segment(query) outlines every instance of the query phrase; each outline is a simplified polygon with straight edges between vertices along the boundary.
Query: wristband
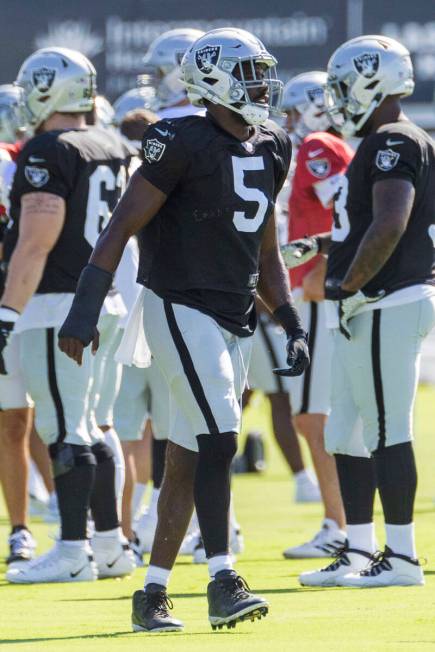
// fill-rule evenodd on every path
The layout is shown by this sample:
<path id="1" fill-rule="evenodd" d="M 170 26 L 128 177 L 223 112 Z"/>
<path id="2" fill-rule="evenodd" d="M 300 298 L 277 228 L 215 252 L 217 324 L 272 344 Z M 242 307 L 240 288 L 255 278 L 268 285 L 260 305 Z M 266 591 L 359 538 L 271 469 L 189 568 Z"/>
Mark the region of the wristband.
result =
<path id="1" fill-rule="evenodd" d="M 278 307 L 273 313 L 275 318 L 285 330 L 288 337 L 293 337 L 299 331 L 305 333 L 298 313 L 293 303 L 289 302 Z"/>
<path id="2" fill-rule="evenodd" d="M 20 313 L 14 309 L 7 306 L 2 305 L 1 307 L 0 305 L 0 321 L 9 322 L 15 323 L 18 319 L 20 317 Z"/>
<path id="3" fill-rule="evenodd" d="M 75 312 L 77 316 L 82 314 L 86 321 L 97 323 L 101 309 L 107 294 L 112 285 L 113 279 L 113 274 L 102 269 L 97 266 L 90 263 L 85 266 L 81 273 L 77 286 L 76 291 L 71 310 Z"/>

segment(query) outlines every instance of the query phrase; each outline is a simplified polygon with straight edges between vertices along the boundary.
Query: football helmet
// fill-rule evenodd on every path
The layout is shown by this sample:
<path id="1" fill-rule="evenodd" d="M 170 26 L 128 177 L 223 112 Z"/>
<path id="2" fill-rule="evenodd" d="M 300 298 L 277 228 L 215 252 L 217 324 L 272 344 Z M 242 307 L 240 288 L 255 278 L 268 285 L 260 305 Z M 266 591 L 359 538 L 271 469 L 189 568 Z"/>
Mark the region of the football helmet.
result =
<path id="1" fill-rule="evenodd" d="M 94 100 L 95 104 L 95 124 L 102 128 L 107 129 L 113 126 L 113 124 L 115 113 L 114 108 L 109 101 L 104 95 L 97 95 Z"/>
<path id="2" fill-rule="evenodd" d="M 188 92 L 188 97 L 193 105 L 202 106 L 205 100 L 215 104 L 219 104 L 241 115 L 248 124 L 254 125 L 263 123 L 268 119 L 271 112 L 279 112 L 283 84 L 276 76 L 275 67 L 277 62 L 257 37 L 244 30 L 236 28 L 223 28 L 210 31 L 195 42 L 184 55 L 181 65 L 183 80 Z M 263 97 L 252 99 L 251 93 L 259 92 Z"/>
<path id="3" fill-rule="evenodd" d="M 316 131 L 326 131 L 331 125 L 329 118 L 326 111 L 324 92 L 327 79 L 327 73 L 319 70 L 300 74 L 294 77 L 284 86 L 281 107 L 282 111 L 291 114 L 292 122 L 292 129 L 299 138 L 303 139 L 310 133 Z"/>
<path id="4" fill-rule="evenodd" d="M 29 116 L 26 107 L 23 89 L 13 84 L 0 85 L 0 141 L 12 144 L 26 136 L 29 128 Z"/>
<path id="5" fill-rule="evenodd" d="M 145 87 L 135 88 L 128 91 L 123 94 L 115 101 L 113 106 L 115 113 L 113 122 L 115 126 L 119 126 L 126 114 L 137 109 L 150 109 L 154 102 L 155 93 L 151 86 L 147 86 Z"/>
<path id="6" fill-rule="evenodd" d="M 94 99 L 96 92 L 96 71 L 91 62 L 80 52 L 65 48 L 54 47 L 39 50 L 28 57 L 21 66 L 17 77 L 16 84 L 23 88 L 27 108 L 30 114 L 31 124 L 35 129 L 55 112 L 66 113 L 78 113 L 92 111 L 94 106 Z"/>
<path id="7" fill-rule="evenodd" d="M 181 59 L 189 46 L 205 33 L 197 29 L 185 28 L 180 28 L 165 32 L 151 43 L 143 59 L 144 67 L 144 75 L 138 75 L 138 86 L 151 84 L 155 88 L 156 100 L 156 109 L 175 105 L 185 97 L 185 90 L 180 80 L 181 75 L 180 66 Z"/>
<path id="8" fill-rule="evenodd" d="M 328 63 L 328 77 L 325 95 L 327 110 L 334 126 L 346 138 L 356 136 L 376 109 L 387 96 L 398 95 L 404 97 L 412 94 L 414 88 L 413 69 L 409 51 L 400 43 L 389 37 L 374 35 L 368 35 L 354 38 L 340 46 L 334 53 Z"/>

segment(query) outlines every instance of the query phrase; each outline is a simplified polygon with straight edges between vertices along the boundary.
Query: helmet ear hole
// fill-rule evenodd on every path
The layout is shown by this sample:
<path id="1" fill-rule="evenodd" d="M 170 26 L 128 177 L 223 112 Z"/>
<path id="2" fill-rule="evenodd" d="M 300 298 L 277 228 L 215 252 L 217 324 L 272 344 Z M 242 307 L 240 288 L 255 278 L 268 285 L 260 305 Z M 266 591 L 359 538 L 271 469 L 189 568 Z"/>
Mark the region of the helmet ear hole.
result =
<path id="1" fill-rule="evenodd" d="M 379 83 L 379 82 L 380 81 L 376 80 L 370 83 L 365 86 L 365 89 L 369 90 L 373 90 Z"/>
<path id="2" fill-rule="evenodd" d="M 204 77 L 202 81 L 212 86 L 216 84 L 219 80 L 214 78 L 208 77 Z"/>

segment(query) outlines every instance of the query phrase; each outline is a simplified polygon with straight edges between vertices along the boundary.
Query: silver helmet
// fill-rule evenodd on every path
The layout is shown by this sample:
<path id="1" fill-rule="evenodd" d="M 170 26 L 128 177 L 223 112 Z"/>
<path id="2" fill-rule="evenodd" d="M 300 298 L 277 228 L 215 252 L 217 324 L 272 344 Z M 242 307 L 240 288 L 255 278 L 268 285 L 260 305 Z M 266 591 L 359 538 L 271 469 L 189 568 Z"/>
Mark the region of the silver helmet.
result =
<path id="1" fill-rule="evenodd" d="M 115 113 L 113 122 L 115 126 L 119 126 L 126 114 L 137 109 L 151 109 L 154 103 L 154 89 L 150 86 L 131 89 L 123 94 L 115 101 L 113 106 Z"/>
<path id="2" fill-rule="evenodd" d="M 32 126 L 36 128 L 55 112 L 68 113 L 78 113 L 92 111 L 96 92 L 96 72 L 94 66 L 84 55 L 79 52 L 65 48 L 52 47 L 39 50 L 28 57 L 22 65 L 18 73 L 16 84 L 23 88 L 26 104 L 29 111 Z"/>
<path id="3" fill-rule="evenodd" d="M 151 43 L 143 59 L 144 67 L 144 75 L 138 76 L 138 82 L 141 87 L 145 82 L 154 86 L 157 100 L 156 108 L 163 108 L 174 105 L 185 97 L 185 89 L 180 80 L 181 75 L 180 66 L 181 59 L 186 51 L 204 32 L 196 29 L 186 28 L 180 28 L 168 31 L 162 34 Z"/>
<path id="4" fill-rule="evenodd" d="M 324 91 L 327 79 L 327 73 L 319 70 L 300 74 L 290 79 L 284 87 L 281 107 L 283 111 L 292 114 L 292 128 L 298 137 L 303 139 L 310 133 L 316 131 L 325 131 L 331 126 L 329 118 L 326 111 Z"/>
<path id="5" fill-rule="evenodd" d="M 398 95 L 404 97 L 412 94 L 414 88 L 413 69 L 409 51 L 400 43 L 389 37 L 374 35 L 368 35 L 355 38 L 341 45 L 334 53 L 328 63 L 328 78 L 326 92 L 326 101 L 327 109 L 334 126 L 346 137 L 357 135 L 375 110 L 387 96 Z"/>
<path id="6" fill-rule="evenodd" d="M 13 84 L 0 85 L 0 141 L 8 143 L 14 143 L 28 135 L 29 129 L 29 116 L 26 107 L 23 89 Z"/>
<path id="7" fill-rule="evenodd" d="M 184 82 L 191 102 L 195 105 L 203 105 L 204 100 L 224 106 L 241 115 L 248 124 L 262 124 L 268 119 L 270 112 L 279 110 L 283 84 L 276 76 L 276 60 L 268 51 L 258 38 L 245 30 L 230 27 L 210 31 L 195 42 L 186 53 L 181 64 Z M 261 100 L 251 99 L 250 92 L 263 91 Z"/>

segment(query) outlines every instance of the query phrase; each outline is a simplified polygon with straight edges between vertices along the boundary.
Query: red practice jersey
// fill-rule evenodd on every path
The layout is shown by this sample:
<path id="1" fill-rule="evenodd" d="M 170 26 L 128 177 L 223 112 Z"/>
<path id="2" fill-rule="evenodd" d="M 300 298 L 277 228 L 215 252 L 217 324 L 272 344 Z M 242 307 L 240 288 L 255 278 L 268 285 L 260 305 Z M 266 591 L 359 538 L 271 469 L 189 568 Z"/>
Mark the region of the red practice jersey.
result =
<path id="1" fill-rule="evenodd" d="M 11 159 L 15 162 L 19 154 L 23 148 L 25 143 L 24 141 L 18 141 L 12 144 L 8 143 L 0 142 L 0 148 L 6 151 L 10 155 Z"/>
<path id="2" fill-rule="evenodd" d="M 332 209 L 331 200 L 339 186 L 340 175 L 344 174 L 354 154 L 353 150 L 341 139 L 334 135 L 327 132 L 315 132 L 308 135 L 303 141 L 297 153 L 296 164 L 289 201 L 289 241 L 309 235 L 330 231 L 332 226 Z M 315 257 L 300 267 L 292 269 L 290 275 L 292 287 L 301 287 L 304 275 L 316 266 L 319 257 Z M 326 208 L 322 202 L 327 204 Z"/>

